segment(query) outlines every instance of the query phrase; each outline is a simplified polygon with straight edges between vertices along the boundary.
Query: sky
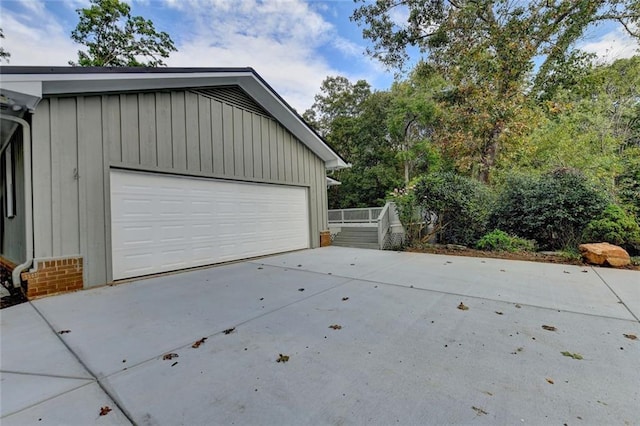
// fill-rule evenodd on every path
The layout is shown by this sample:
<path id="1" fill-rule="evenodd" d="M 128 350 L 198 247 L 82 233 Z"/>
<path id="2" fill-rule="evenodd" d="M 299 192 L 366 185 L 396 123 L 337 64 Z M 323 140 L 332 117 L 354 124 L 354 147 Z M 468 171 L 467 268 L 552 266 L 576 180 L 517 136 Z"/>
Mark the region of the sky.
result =
<path id="1" fill-rule="evenodd" d="M 171 67 L 252 67 L 294 108 L 302 112 L 311 106 L 323 80 L 328 76 L 344 76 L 353 81 L 364 78 L 376 89 L 383 90 L 390 87 L 395 74 L 364 54 L 369 42 L 362 37 L 362 29 L 348 19 L 356 6 L 352 0 L 124 0 L 132 6 L 131 13 L 152 20 L 157 30 L 168 32 L 178 48 L 165 62 Z M 67 65 L 69 60 L 77 60 L 77 51 L 83 47 L 71 41 L 70 34 L 78 21 L 76 9 L 90 5 L 88 0 L 0 0 L 0 25 L 6 37 L 0 43 L 11 54 L 10 65 Z M 603 25 L 589 30 L 580 46 L 584 50 L 595 53 L 605 61 L 632 56 L 639 46 L 623 32 L 621 28 L 613 25 Z"/>

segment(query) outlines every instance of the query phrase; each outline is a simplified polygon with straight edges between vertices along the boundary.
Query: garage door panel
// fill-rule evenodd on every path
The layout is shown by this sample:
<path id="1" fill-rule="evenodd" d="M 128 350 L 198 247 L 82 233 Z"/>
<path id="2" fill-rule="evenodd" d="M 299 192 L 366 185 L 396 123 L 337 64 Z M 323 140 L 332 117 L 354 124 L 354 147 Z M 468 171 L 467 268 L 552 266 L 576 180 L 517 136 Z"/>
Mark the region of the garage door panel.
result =
<path id="1" fill-rule="evenodd" d="M 263 255 L 309 247 L 309 226 L 307 188 L 243 183 L 171 176 L 148 173 L 111 170 L 112 246 L 113 279 L 119 279 Z"/>

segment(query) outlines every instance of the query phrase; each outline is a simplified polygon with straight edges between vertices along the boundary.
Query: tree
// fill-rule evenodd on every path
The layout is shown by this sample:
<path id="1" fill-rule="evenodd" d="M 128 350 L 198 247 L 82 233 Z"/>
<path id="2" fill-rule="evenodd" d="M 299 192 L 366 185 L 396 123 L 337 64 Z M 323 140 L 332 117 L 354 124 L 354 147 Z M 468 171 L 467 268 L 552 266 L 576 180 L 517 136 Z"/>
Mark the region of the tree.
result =
<path id="1" fill-rule="evenodd" d="M 0 48 L 0 62 L 3 60 L 7 60 L 5 61 L 9 62 L 9 57 L 11 56 L 9 52 L 5 50 L 1 45 Z M 0 39 L 4 39 L 5 37 L 2 28 L 0 28 Z"/>
<path id="2" fill-rule="evenodd" d="M 76 66 L 155 67 L 165 65 L 163 59 L 168 57 L 171 52 L 177 50 L 170 36 L 165 32 L 157 32 L 152 21 L 139 16 L 131 16 L 129 5 L 119 0 L 91 0 L 90 8 L 76 9 L 80 19 L 77 27 L 71 32 L 71 38 L 76 42 L 87 46 L 88 51 L 78 51 L 78 63 L 70 61 L 69 64 Z"/>
<path id="3" fill-rule="evenodd" d="M 374 42 L 368 53 L 390 67 L 402 67 L 408 59 L 407 47 L 418 47 L 436 69 L 450 80 L 451 88 L 443 94 L 442 103 L 451 107 L 446 135 L 454 135 L 453 140 L 444 139 L 443 143 L 463 143 L 469 146 L 469 168 L 479 179 L 487 182 L 507 133 L 523 124 L 520 108 L 543 95 L 549 81 L 561 74 L 566 65 L 575 63 L 581 56 L 575 54 L 574 46 L 590 25 L 606 21 L 618 21 L 628 33 L 635 37 L 639 37 L 640 0 L 533 0 L 526 2 L 502 0 L 380 0 L 373 2 L 355 0 L 363 3 L 353 12 L 352 19 L 364 27 L 363 35 Z M 393 21 L 395 16 L 404 9 L 407 13 L 406 24 Z M 534 59 L 543 58 L 540 66 L 534 69 Z"/>
<path id="4" fill-rule="evenodd" d="M 353 167 L 333 172 L 332 176 L 341 182 L 340 186 L 332 187 L 329 191 L 329 208 L 369 207 L 383 204 L 388 193 L 401 184 L 394 148 L 389 136 L 387 117 L 391 98 L 388 92 L 372 92 L 368 83 L 362 79 L 353 83 L 343 76 L 326 77 L 322 84 L 320 93 L 316 95 L 314 105 L 302 115 L 327 141 L 338 153 L 351 163 Z"/>

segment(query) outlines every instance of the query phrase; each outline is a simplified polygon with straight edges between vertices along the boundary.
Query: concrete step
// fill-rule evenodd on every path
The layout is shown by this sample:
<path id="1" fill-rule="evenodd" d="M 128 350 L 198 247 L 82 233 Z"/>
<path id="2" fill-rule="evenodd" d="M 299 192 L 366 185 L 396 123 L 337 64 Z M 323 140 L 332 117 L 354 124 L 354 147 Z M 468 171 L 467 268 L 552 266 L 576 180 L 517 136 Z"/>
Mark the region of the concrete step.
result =
<path id="1" fill-rule="evenodd" d="M 347 244 L 354 243 L 361 243 L 376 244 L 378 243 L 377 239 L 353 238 L 336 237 L 333 241 L 335 242 L 339 242 Z"/>
<path id="2" fill-rule="evenodd" d="M 333 240 L 332 245 L 336 246 L 345 247 L 359 248 L 372 249 L 379 249 L 378 244 L 376 243 L 347 243 Z"/>

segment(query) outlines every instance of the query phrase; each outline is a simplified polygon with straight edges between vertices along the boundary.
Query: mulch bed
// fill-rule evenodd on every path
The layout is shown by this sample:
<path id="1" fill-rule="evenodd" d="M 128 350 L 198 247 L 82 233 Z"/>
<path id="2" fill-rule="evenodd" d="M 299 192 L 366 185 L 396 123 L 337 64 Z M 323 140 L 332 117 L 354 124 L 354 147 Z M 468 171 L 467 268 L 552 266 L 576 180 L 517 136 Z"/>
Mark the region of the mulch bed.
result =
<path id="1" fill-rule="evenodd" d="M 0 309 L 2 309 L 19 304 L 29 301 L 19 289 L 11 289 L 11 288 L 7 290 L 9 290 L 11 294 L 7 296 L 0 298 Z"/>
<path id="2" fill-rule="evenodd" d="M 404 250 L 409 252 L 439 254 L 471 257 L 490 258 L 529 261 L 545 263 L 563 264 L 585 266 L 590 266 L 581 260 L 569 258 L 564 256 L 545 253 L 531 252 L 497 252 L 485 251 L 468 248 L 464 248 L 456 246 L 455 248 L 448 247 L 444 245 L 430 245 L 418 247 L 409 247 Z M 640 271 L 640 266 L 634 265 L 630 265 L 619 269 L 623 269 Z"/>

